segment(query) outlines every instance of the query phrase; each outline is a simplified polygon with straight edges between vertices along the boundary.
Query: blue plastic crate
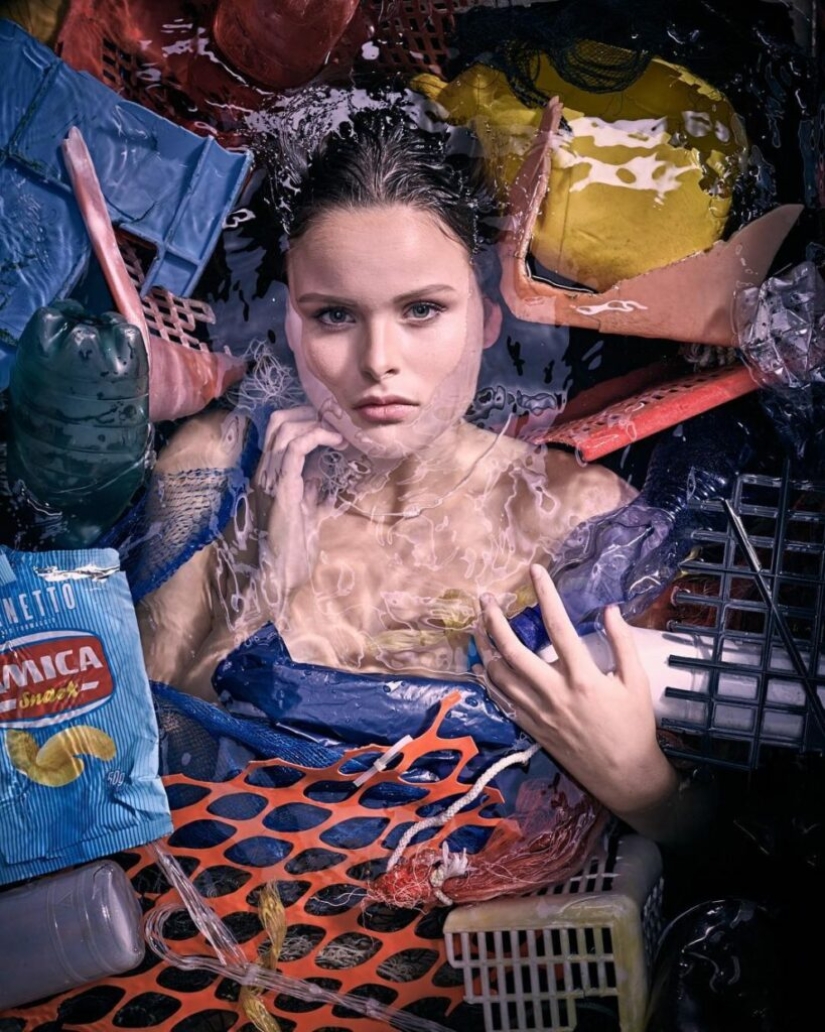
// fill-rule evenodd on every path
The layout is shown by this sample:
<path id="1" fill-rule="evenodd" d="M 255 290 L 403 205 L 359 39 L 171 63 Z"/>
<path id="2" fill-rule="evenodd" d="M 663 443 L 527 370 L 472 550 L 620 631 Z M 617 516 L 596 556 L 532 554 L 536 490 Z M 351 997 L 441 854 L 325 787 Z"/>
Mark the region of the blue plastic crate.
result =
<path id="1" fill-rule="evenodd" d="M 0 339 L 15 343 L 34 310 L 72 292 L 92 251 L 59 146 L 72 126 L 79 126 L 92 156 L 114 226 L 151 245 L 157 251 L 142 288 L 144 293 L 156 284 L 183 298 L 192 293 L 244 183 L 252 161 L 251 152 L 230 152 L 210 138 L 203 138 L 121 97 L 86 73 L 74 71 L 54 53 L 11 21 L 0 20 Z"/>

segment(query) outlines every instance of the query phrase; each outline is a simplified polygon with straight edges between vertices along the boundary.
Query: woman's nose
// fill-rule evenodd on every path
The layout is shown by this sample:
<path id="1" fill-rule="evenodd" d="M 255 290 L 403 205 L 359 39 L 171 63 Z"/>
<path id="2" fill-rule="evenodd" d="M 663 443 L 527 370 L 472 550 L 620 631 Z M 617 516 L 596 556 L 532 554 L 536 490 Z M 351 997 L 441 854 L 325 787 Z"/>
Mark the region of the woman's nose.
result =
<path id="1" fill-rule="evenodd" d="M 400 371 L 400 347 L 395 329 L 384 320 L 376 320 L 365 325 L 361 356 L 361 369 L 367 375 L 377 382 Z"/>

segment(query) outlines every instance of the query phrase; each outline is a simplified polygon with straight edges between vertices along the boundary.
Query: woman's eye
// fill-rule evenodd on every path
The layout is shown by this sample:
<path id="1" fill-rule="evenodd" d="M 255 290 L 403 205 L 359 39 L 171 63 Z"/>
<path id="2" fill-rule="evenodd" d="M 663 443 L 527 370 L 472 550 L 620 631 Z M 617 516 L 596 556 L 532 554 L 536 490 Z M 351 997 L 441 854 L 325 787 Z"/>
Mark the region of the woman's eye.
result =
<path id="1" fill-rule="evenodd" d="M 418 301 L 411 304 L 406 310 L 407 317 L 416 321 L 425 321 L 433 318 L 443 311 L 443 306 L 427 301 Z"/>
<path id="2" fill-rule="evenodd" d="M 324 325 L 331 326 L 339 326 L 347 324 L 353 320 L 351 314 L 346 308 L 340 307 L 332 307 L 323 309 L 316 313 L 315 318 Z"/>

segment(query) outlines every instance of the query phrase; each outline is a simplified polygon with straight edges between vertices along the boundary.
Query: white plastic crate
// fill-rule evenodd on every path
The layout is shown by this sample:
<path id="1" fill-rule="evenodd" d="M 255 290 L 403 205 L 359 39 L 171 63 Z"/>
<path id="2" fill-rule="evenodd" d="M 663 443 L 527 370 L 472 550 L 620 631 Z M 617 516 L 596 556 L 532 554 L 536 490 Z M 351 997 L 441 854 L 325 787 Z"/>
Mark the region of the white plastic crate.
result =
<path id="1" fill-rule="evenodd" d="M 502 899 L 453 909 L 445 924 L 446 952 L 451 965 L 463 971 L 466 1001 L 482 1005 L 486 1032 L 568 1032 L 577 1026 L 576 1002 L 584 998 L 598 998 L 616 1008 L 621 1032 L 642 1032 L 648 995 L 648 975 L 661 930 L 662 861 L 656 843 L 637 835 L 625 835 L 592 859 L 580 874 L 543 894 L 517 899 Z"/>

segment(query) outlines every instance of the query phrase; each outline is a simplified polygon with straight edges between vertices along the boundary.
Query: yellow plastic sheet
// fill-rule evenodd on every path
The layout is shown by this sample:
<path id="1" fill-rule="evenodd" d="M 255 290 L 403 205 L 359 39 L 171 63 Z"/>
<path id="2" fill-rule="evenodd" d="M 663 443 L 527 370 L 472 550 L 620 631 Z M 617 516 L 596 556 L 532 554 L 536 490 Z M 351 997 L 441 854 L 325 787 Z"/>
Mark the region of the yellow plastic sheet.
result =
<path id="1" fill-rule="evenodd" d="M 0 18 L 11 20 L 18 24 L 30 34 L 50 46 L 55 39 L 70 0 L 0 0 Z"/>
<path id="2" fill-rule="evenodd" d="M 739 117 L 723 94 L 681 67 L 655 58 L 641 77 L 623 91 L 595 94 L 580 89 L 563 80 L 543 56 L 535 82 L 541 91 L 561 97 L 569 130 L 563 129 L 561 145 L 553 156 L 548 193 L 537 221 L 531 249 L 540 264 L 574 281 L 597 290 L 705 250 L 722 237 L 730 208 L 733 187 L 746 159 L 747 141 Z M 443 106 L 449 122 L 470 126 L 479 138 L 492 179 L 504 198 L 537 132 L 543 109 L 524 106 L 514 94 L 502 72 L 476 64 L 448 83 L 429 73 L 414 78 L 412 86 Z"/>

